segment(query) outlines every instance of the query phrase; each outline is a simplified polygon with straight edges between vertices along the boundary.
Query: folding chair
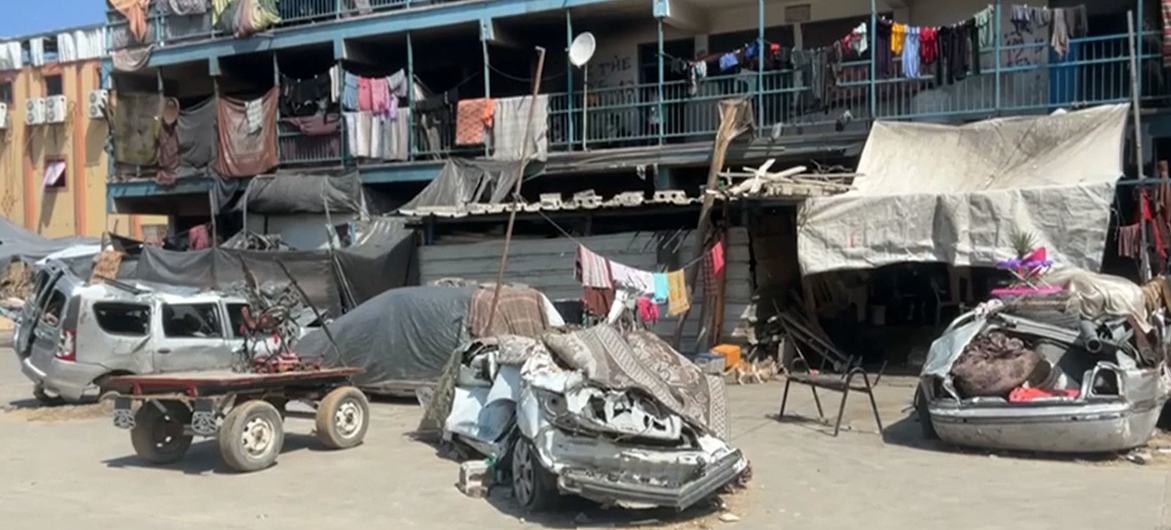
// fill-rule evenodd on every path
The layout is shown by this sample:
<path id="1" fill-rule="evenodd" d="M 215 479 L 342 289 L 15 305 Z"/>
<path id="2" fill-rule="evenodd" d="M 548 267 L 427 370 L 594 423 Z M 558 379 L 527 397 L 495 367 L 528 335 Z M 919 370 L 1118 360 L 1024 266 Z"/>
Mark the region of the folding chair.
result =
<path id="1" fill-rule="evenodd" d="M 873 393 L 873 387 L 867 374 L 861 366 L 861 358 L 848 356 L 804 325 L 796 318 L 788 314 L 782 314 L 780 318 L 786 333 L 786 340 L 792 340 L 797 356 L 793 364 L 794 368 L 799 363 L 805 366 L 805 371 L 795 372 L 792 368 L 787 375 L 778 420 L 783 420 L 790 387 L 793 382 L 810 387 L 817 408 L 819 420 L 825 422 L 824 412 L 817 390 L 819 388 L 843 393 L 834 427 L 833 436 L 838 436 L 846 404 L 850 391 L 865 392 L 868 396 L 879 432 L 884 429 Z M 820 350 L 821 368 L 814 372 L 801 347 L 803 343 L 807 346 Z M 886 366 L 884 361 L 875 379 L 874 386 L 879 383 Z M 853 379 L 860 375 L 863 383 L 858 386 Z"/>

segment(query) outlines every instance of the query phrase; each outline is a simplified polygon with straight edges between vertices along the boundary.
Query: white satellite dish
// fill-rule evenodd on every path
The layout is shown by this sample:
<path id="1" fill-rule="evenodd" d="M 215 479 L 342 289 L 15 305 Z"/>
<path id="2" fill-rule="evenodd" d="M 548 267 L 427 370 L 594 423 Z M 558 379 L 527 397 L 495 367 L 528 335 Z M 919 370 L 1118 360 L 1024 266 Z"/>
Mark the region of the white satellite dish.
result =
<path id="1" fill-rule="evenodd" d="M 584 32 L 576 37 L 571 44 L 568 53 L 570 62 L 575 66 L 583 69 L 583 97 L 582 120 L 583 127 L 582 138 L 583 150 L 588 149 L 588 138 L 589 134 L 588 123 L 588 68 L 584 67 L 591 59 L 596 50 L 596 40 L 592 33 Z"/>
<path id="2" fill-rule="evenodd" d="M 577 67 L 582 67 L 589 62 L 596 50 L 596 40 L 592 33 L 586 32 L 577 36 L 571 44 L 569 51 L 569 59 L 572 64 Z"/>

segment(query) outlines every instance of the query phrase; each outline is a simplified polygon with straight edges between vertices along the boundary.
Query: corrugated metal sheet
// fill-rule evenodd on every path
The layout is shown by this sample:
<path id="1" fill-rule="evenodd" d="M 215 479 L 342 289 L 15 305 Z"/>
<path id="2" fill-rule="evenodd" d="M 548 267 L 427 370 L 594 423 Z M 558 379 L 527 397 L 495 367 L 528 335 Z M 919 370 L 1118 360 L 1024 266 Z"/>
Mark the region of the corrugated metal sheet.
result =
<path id="1" fill-rule="evenodd" d="M 511 248 L 506 281 L 526 284 L 542 291 L 551 299 L 578 299 L 582 292 L 581 284 L 574 278 L 574 262 L 578 242 L 565 238 L 534 240 L 514 240 Z M 650 271 L 668 270 L 694 255 L 694 244 L 689 231 L 668 232 L 633 232 L 580 238 L 581 243 L 597 253 L 632 267 Z M 421 279 L 424 284 L 444 278 L 456 277 L 483 282 L 495 281 L 503 244 L 503 239 L 482 243 L 428 246 L 420 248 Z M 750 264 L 749 236 L 746 229 L 738 228 L 729 231 L 726 261 L 728 270 L 726 286 L 725 336 L 731 333 L 736 321 L 750 302 L 753 292 Z M 697 300 L 693 300 L 694 306 L 683 332 L 683 349 L 691 350 L 698 332 L 699 305 Z M 676 319 L 666 318 L 654 327 L 655 331 L 669 338 L 674 332 Z"/>

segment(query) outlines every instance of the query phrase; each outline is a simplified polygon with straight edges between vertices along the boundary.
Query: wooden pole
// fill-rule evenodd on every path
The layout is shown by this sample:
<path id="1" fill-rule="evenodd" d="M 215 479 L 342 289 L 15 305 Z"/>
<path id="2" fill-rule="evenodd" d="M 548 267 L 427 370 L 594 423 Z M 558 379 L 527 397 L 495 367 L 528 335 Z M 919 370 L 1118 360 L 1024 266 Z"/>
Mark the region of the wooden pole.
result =
<path id="1" fill-rule="evenodd" d="M 510 248 L 517 212 L 521 207 L 521 194 L 525 171 L 528 161 L 531 146 L 532 124 L 542 81 L 546 50 L 540 46 L 536 47 L 538 55 L 538 64 L 534 80 L 531 100 L 526 120 L 525 131 L 520 160 L 517 167 L 516 184 L 513 196 L 513 202 L 506 230 L 506 235 L 499 269 L 495 284 L 491 307 L 486 328 L 490 330 L 493 325 L 502 285 L 507 267 Z"/>

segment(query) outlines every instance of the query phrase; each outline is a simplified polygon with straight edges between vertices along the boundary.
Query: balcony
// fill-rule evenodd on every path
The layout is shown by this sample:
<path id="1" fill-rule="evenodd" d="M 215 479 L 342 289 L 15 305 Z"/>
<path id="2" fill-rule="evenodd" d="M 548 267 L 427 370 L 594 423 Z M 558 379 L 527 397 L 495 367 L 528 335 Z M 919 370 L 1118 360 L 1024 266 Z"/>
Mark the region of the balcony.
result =
<path id="1" fill-rule="evenodd" d="M 171 13 L 165 2 L 152 2 L 148 17 L 149 25 L 148 34 L 141 43 L 130 38 L 127 19 L 114 9 L 107 12 L 107 48 L 112 51 L 144 45 L 168 46 L 217 39 L 236 38 L 214 26 L 212 12 L 196 15 L 182 15 Z M 422 8 L 468 0 L 281 0 L 277 5 L 280 22 L 276 23 L 276 28 L 290 28 L 374 14 Z"/>

